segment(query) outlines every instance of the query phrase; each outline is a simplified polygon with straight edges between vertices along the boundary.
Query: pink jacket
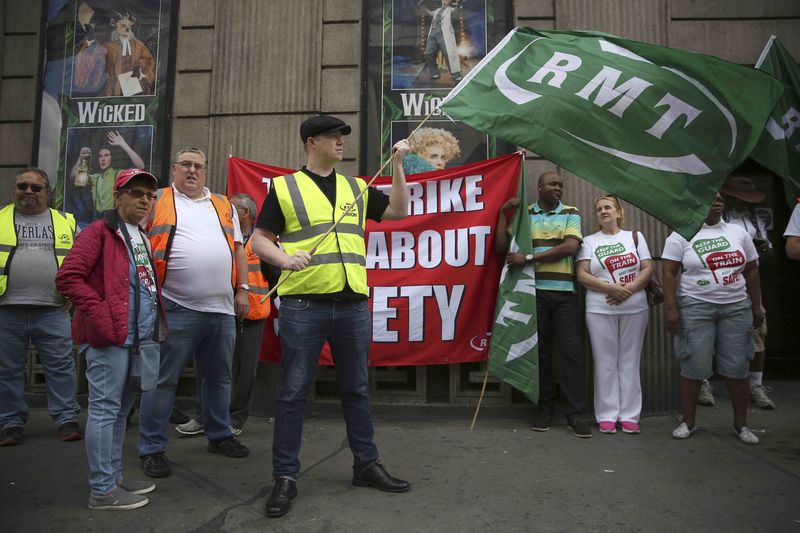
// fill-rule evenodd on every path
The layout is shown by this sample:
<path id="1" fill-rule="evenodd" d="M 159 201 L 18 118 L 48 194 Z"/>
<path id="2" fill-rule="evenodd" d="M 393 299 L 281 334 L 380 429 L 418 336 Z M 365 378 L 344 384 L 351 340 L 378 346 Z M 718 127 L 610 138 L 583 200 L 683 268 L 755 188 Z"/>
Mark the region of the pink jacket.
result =
<path id="1" fill-rule="evenodd" d="M 119 226 L 121 220 L 116 211 L 107 211 L 102 220 L 97 220 L 81 231 L 56 276 L 56 289 L 64 296 L 71 300 L 76 309 L 72 324 L 73 341 L 78 344 L 87 343 L 96 348 L 123 345 L 128 335 L 129 306 L 135 305 L 130 299 L 129 285 L 130 271 L 128 250 Z M 158 287 L 160 317 L 159 322 L 159 341 L 166 339 L 166 321 L 161 300 L 161 293 Z M 149 247 L 149 243 L 145 238 L 145 244 Z"/>

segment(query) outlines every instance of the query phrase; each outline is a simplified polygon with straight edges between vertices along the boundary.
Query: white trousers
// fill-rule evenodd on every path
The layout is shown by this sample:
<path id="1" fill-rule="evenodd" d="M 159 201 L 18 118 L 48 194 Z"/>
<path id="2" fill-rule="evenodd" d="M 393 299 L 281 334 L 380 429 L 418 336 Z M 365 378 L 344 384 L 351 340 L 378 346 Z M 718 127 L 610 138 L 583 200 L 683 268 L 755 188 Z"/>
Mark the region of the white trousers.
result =
<path id="1" fill-rule="evenodd" d="M 586 313 L 586 322 L 592 349 L 594 364 L 594 407 L 597 422 L 608 421 L 612 422 L 621 421 L 638 422 L 641 413 L 642 399 L 640 376 L 640 359 L 648 318 L 648 310 L 632 314 L 615 314 Z"/>

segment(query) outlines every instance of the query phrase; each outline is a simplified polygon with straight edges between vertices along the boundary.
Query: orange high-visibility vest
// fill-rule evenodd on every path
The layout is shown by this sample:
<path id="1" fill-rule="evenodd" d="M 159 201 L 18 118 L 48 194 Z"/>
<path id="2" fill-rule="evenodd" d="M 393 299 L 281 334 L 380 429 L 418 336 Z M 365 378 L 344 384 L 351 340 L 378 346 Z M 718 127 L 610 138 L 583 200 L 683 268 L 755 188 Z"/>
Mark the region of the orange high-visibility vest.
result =
<path id="1" fill-rule="evenodd" d="M 173 187 L 158 189 L 156 201 L 152 208 L 148 219 L 149 237 L 152 246 L 154 265 L 161 285 L 164 285 L 170 252 L 176 229 L 177 219 Z M 234 238 L 233 207 L 229 200 L 224 195 L 212 193 L 210 199 L 219 219 L 220 225 L 229 246 L 231 257 L 231 283 L 233 289 L 236 285 L 234 249 Z"/>
<path id="2" fill-rule="evenodd" d="M 247 258 L 248 270 L 247 282 L 249 286 L 248 298 L 249 300 L 249 309 L 246 320 L 262 320 L 267 318 L 270 313 L 270 300 L 266 298 L 262 304 L 261 300 L 269 291 L 269 286 L 267 281 L 261 271 L 260 260 L 252 249 L 251 240 L 249 238 L 244 247 L 245 253 Z"/>

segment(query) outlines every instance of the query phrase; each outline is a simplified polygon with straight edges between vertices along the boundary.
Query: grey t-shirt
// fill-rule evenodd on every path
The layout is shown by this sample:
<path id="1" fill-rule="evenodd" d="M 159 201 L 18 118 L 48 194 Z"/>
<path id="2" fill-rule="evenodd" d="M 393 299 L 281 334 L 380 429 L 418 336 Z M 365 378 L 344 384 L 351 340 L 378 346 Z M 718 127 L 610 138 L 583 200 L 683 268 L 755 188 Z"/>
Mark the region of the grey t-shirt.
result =
<path id="1" fill-rule="evenodd" d="M 57 271 L 57 265 L 54 253 L 54 231 L 50 210 L 38 215 L 26 215 L 15 210 L 15 226 L 18 243 L 10 264 L 6 293 L 0 296 L 0 305 L 25 305 L 58 306 L 63 305 L 64 300 L 55 290 L 55 278 Z"/>

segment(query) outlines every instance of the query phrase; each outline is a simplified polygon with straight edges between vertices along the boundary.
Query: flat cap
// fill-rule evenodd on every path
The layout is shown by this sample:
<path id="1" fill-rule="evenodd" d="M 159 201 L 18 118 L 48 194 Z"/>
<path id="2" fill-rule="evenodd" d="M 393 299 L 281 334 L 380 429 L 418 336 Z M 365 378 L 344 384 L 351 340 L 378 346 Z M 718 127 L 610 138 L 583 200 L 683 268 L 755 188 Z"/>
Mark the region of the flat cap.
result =
<path id="1" fill-rule="evenodd" d="M 308 138 L 323 133 L 341 131 L 343 135 L 349 135 L 351 132 L 351 127 L 341 120 L 335 117 L 327 115 L 318 115 L 305 120 L 300 127 L 300 134 L 302 142 L 306 143 Z"/>

